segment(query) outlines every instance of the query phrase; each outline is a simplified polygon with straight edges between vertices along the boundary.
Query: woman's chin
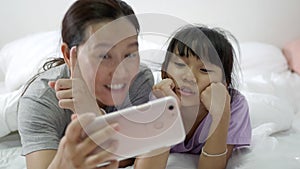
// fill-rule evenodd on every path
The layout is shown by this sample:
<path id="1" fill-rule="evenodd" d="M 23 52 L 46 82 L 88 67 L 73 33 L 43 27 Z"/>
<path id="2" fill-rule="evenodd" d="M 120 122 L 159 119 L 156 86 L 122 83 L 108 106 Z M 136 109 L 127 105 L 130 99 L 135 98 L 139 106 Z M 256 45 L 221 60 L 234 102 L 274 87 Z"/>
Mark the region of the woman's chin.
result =
<path id="1" fill-rule="evenodd" d="M 103 100 L 100 102 L 106 106 L 116 106 L 120 105 L 124 102 L 125 98 L 126 97 L 116 97 L 112 98 L 108 99 L 108 98 L 104 100 Z"/>

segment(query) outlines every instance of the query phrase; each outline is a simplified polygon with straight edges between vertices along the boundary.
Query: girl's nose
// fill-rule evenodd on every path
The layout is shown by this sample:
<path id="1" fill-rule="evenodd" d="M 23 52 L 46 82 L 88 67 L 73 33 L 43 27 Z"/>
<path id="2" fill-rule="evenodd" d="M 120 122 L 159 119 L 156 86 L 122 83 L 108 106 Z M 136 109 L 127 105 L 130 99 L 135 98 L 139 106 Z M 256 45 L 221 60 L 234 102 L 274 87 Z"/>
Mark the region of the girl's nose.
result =
<path id="1" fill-rule="evenodd" d="M 184 71 L 183 75 L 183 79 L 187 82 L 192 83 L 190 84 L 195 84 L 196 83 L 196 79 L 191 69 L 189 68 L 187 68 L 186 71 Z"/>

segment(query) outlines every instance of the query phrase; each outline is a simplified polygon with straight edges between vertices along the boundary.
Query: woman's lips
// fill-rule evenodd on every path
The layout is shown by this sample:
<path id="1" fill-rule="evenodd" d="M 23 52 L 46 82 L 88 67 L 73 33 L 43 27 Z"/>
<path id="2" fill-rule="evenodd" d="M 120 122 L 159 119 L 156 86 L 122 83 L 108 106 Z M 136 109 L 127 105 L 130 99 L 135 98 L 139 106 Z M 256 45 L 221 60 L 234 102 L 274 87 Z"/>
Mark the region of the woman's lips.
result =
<path id="1" fill-rule="evenodd" d="M 121 83 L 117 84 L 113 84 L 105 85 L 105 87 L 111 91 L 120 91 L 124 89 L 125 89 L 126 85 L 125 83 Z"/>

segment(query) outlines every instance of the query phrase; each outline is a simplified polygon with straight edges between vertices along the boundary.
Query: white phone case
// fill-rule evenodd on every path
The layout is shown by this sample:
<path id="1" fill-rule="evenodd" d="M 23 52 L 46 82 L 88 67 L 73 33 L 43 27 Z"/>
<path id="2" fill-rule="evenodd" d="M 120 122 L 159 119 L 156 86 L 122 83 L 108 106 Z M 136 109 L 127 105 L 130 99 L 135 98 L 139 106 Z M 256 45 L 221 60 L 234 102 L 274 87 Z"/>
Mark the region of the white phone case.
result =
<path id="1" fill-rule="evenodd" d="M 114 139 L 118 141 L 118 148 L 113 153 L 116 157 L 113 159 L 121 160 L 140 155 L 159 148 L 174 145 L 183 141 L 185 137 L 185 132 L 181 116 L 177 102 L 175 98 L 169 96 L 155 100 L 149 102 L 138 106 L 135 106 L 124 109 L 102 116 L 97 117 L 94 121 L 85 128 L 84 128 L 87 134 L 93 133 L 111 123 L 118 123 L 120 127 L 118 133 L 108 140 L 98 144 L 100 150 L 106 150 Z M 97 143 L 97 139 L 93 141 Z"/>

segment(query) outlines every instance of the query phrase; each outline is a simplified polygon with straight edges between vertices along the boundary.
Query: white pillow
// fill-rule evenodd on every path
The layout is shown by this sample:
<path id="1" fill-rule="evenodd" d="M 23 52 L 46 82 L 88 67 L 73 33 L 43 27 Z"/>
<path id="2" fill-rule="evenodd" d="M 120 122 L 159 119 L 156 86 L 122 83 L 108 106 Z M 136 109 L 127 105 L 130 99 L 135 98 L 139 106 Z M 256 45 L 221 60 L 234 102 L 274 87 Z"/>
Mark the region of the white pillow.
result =
<path id="1" fill-rule="evenodd" d="M 25 84 L 31 77 L 35 75 L 42 66 L 45 61 L 49 58 L 54 57 L 61 57 L 60 50 L 60 35 L 59 31 L 52 31 L 50 32 L 45 32 L 33 34 L 23 38 L 14 41 L 6 45 L 2 48 L 0 52 L 0 56 L 1 68 L 5 78 L 5 86 L 9 91 L 13 91 L 17 89 L 21 86 Z"/>
<path id="2" fill-rule="evenodd" d="M 22 86 L 21 88 L 12 92 L 9 92 L 4 94 L 0 94 L 0 137 L 2 137 L 8 134 L 13 131 L 16 131 L 17 129 L 17 108 L 19 99 L 23 91 L 23 90 Z"/>
<path id="3" fill-rule="evenodd" d="M 262 125 L 268 124 L 272 124 L 269 133 L 270 134 L 280 131 L 286 130 L 290 128 L 291 127 L 294 116 L 294 109 L 290 103 L 285 100 L 285 98 L 283 98 L 268 94 L 258 93 L 248 92 L 242 91 L 242 92 L 245 96 L 248 102 L 249 106 L 249 110 L 252 128 L 256 128 Z"/>
<path id="4" fill-rule="evenodd" d="M 259 74 L 260 75 L 274 73 L 278 73 L 283 72 L 288 70 L 288 65 L 286 60 L 280 48 L 277 47 L 273 45 L 264 43 L 256 42 L 246 42 L 240 44 L 241 54 L 241 58 L 240 65 L 242 70 L 245 77 L 254 76 Z"/>
<path id="5" fill-rule="evenodd" d="M 0 69 L 0 82 L 3 82 L 5 78 L 4 74 L 1 68 Z M 2 63 L 1 60 L 0 63 Z M 1 66 L 0 65 L 0 67 L 1 67 Z"/>

